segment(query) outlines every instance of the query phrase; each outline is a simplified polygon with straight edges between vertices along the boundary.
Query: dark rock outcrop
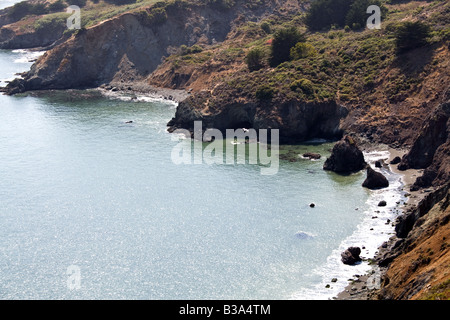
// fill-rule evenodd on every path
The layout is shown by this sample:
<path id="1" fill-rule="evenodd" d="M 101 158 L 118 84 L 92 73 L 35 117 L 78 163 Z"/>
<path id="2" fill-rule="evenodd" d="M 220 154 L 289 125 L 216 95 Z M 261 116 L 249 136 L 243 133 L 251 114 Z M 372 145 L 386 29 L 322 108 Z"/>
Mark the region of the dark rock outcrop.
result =
<path id="1" fill-rule="evenodd" d="M 401 162 L 401 158 L 398 156 L 394 157 L 390 162 L 390 164 L 395 165 L 395 164 L 399 164 Z"/>
<path id="2" fill-rule="evenodd" d="M 274 129 L 279 130 L 280 143 L 303 141 L 314 138 L 334 139 L 343 136 L 339 121 L 347 115 L 348 111 L 345 107 L 333 101 L 315 102 L 307 102 L 300 100 L 282 100 L 262 103 L 252 99 L 242 99 L 238 102 L 234 99 L 224 101 L 209 92 L 201 92 L 187 98 L 179 103 L 175 116 L 168 124 L 170 133 L 178 129 L 185 129 L 193 131 L 195 121 L 202 121 L 203 129 L 214 128 L 225 133 L 227 129 L 252 128 L 258 131 L 262 129 Z M 227 96 L 233 97 L 238 95 L 227 92 Z"/>
<path id="3" fill-rule="evenodd" d="M 440 185 L 450 179 L 450 100 L 438 106 L 430 116 L 426 119 L 423 127 L 410 150 L 402 159 L 398 167 L 399 170 L 406 170 L 411 168 L 416 169 L 426 169 L 423 175 L 417 179 L 411 189 L 416 190 L 426 187 Z"/>
<path id="4" fill-rule="evenodd" d="M 341 253 L 341 261 L 345 264 L 349 265 L 353 265 L 362 260 L 360 256 L 361 250 L 359 247 L 349 247 L 348 249 Z"/>
<path id="5" fill-rule="evenodd" d="M 362 185 L 364 187 L 372 190 L 385 188 L 389 186 L 389 182 L 385 176 L 381 173 L 374 170 L 369 166 L 367 168 L 367 176 L 365 180 Z"/>
<path id="6" fill-rule="evenodd" d="M 364 159 L 364 155 L 357 145 L 353 138 L 346 136 L 340 141 L 335 144 L 332 150 L 332 154 L 325 162 L 323 168 L 324 170 L 333 171 L 337 173 L 341 173 L 345 174 L 359 171 L 365 168 L 367 164 Z"/>
<path id="7" fill-rule="evenodd" d="M 444 283 L 448 277 L 447 273 L 449 260 L 448 255 L 450 248 L 446 242 L 450 235 L 449 223 L 450 219 L 450 184 L 447 183 L 433 192 L 424 197 L 415 208 L 399 218 L 396 225 L 396 235 L 392 237 L 384 248 L 380 248 L 375 260 L 378 265 L 386 270 L 381 283 L 381 288 L 377 294 L 376 299 L 417 299 L 431 291 L 426 289 Z"/>
<path id="8" fill-rule="evenodd" d="M 29 30 L 25 32 L 20 30 L 11 29 L 6 26 L 0 29 L 0 49 L 25 49 L 42 47 L 46 47 L 50 46 L 63 37 L 64 32 L 67 28 L 65 22 L 61 22 L 59 23 L 54 23 L 35 30 Z"/>

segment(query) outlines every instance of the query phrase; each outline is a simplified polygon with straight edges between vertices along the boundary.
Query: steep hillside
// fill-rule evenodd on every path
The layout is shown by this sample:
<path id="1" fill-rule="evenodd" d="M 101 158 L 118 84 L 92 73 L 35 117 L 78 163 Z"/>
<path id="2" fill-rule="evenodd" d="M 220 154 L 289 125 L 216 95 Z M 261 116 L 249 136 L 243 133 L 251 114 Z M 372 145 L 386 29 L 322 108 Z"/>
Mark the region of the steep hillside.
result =
<path id="1" fill-rule="evenodd" d="M 13 6 L 0 11 L 0 48 L 4 49 L 31 48 L 48 48 L 56 45 L 68 39 L 75 31 L 67 29 L 67 20 L 72 14 L 65 12 L 70 5 L 75 5 L 81 7 L 81 26 L 84 28 L 95 25 L 105 20 L 119 15 L 123 13 L 136 11 L 154 4 L 158 0 L 143 0 L 139 1 L 129 0 L 31 0 L 17 3 Z"/>
<path id="2" fill-rule="evenodd" d="M 450 225 L 450 185 L 448 184 L 430 194 L 421 201 L 416 209 L 408 213 L 397 225 L 397 237 L 392 239 L 388 248 L 383 250 L 384 254 L 380 254 L 381 258 L 379 264 L 383 266 L 389 266 L 382 280 L 382 288 L 373 297 L 379 299 L 446 300 L 450 299 Z"/>
<path id="3" fill-rule="evenodd" d="M 205 4 L 197 1 L 182 1 L 160 2 L 148 8 L 122 14 L 114 18 L 106 20 L 94 26 L 81 29 L 66 41 L 45 54 L 31 69 L 23 80 L 18 80 L 10 85 L 9 93 L 41 89 L 60 89 L 98 86 L 113 81 L 120 82 L 142 80 L 159 66 L 163 57 L 168 57 L 173 50 L 183 45 L 203 44 L 208 45 L 225 40 L 232 27 L 241 21 L 254 20 L 280 9 L 279 2 L 266 0 L 257 2 L 239 1 L 231 6 L 214 2 Z"/>

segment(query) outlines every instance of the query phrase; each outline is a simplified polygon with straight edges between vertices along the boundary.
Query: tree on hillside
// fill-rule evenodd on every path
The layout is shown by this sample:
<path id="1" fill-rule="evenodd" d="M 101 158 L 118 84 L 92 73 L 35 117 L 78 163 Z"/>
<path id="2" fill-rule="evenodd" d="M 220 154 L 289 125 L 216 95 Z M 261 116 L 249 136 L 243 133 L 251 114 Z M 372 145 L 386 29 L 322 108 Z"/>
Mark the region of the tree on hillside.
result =
<path id="1" fill-rule="evenodd" d="M 413 22 L 411 21 L 406 21 L 401 24 L 396 28 L 395 33 L 396 42 L 397 50 L 400 53 L 406 52 L 406 51 L 423 46 L 427 44 L 427 39 L 430 35 L 431 30 L 430 26 L 420 21 Z"/>
<path id="2" fill-rule="evenodd" d="M 387 11 L 380 0 L 315 0 L 311 5 L 306 15 L 305 22 L 310 30 L 319 30 L 328 29 L 334 25 L 342 28 L 347 25 L 354 29 L 358 29 L 364 27 L 369 16 L 367 13 L 367 8 L 371 5 L 375 5 L 379 6 L 382 12 L 382 15 Z"/>
<path id="3" fill-rule="evenodd" d="M 297 28 L 293 27 L 287 27 L 279 30 L 275 32 L 271 47 L 271 54 L 269 63 L 273 68 L 284 62 L 290 60 L 291 49 L 299 42 L 307 41 L 305 35 L 299 32 Z"/>
<path id="4" fill-rule="evenodd" d="M 372 5 L 376 5 L 381 8 L 381 12 L 382 18 L 386 12 L 386 8 L 382 4 L 380 0 L 354 0 L 349 9 L 345 17 L 345 24 L 354 29 L 364 28 L 367 22 L 368 15 L 367 12 L 367 8 Z"/>
<path id="5" fill-rule="evenodd" d="M 87 0 L 70 0 L 68 1 L 70 5 L 75 5 L 81 8 L 82 6 L 83 8 L 86 4 Z"/>
<path id="6" fill-rule="evenodd" d="M 67 2 L 66 4 L 64 0 L 58 0 L 54 2 L 50 4 L 49 3 L 48 9 L 51 11 L 49 12 L 54 12 L 63 11 L 68 7 Z"/>
<path id="7" fill-rule="evenodd" d="M 19 20 L 28 15 L 39 15 L 43 14 L 48 13 L 48 10 L 45 3 L 38 3 L 34 4 L 27 1 L 23 1 L 13 5 L 9 10 L 8 13 L 9 16 L 16 20 Z"/>
<path id="8" fill-rule="evenodd" d="M 305 21 L 310 30 L 321 30 L 326 28 L 330 28 L 332 25 L 345 26 L 345 22 L 346 16 L 352 4 L 353 0 L 319 0 L 312 2 L 310 7 L 306 15 Z"/>
<path id="9" fill-rule="evenodd" d="M 251 50 L 248 53 L 245 60 L 250 71 L 256 71 L 260 69 L 264 66 L 263 61 L 264 54 L 263 51 L 259 48 L 255 48 Z"/>

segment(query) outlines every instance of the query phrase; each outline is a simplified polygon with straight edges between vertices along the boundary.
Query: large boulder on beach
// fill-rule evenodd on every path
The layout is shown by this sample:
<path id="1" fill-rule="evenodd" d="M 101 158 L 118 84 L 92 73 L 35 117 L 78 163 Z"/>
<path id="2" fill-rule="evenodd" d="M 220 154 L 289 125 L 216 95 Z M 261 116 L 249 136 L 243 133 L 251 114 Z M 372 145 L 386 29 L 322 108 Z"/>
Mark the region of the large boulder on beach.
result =
<path id="1" fill-rule="evenodd" d="M 367 164 L 364 159 L 364 156 L 362 152 L 358 147 L 354 139 L 348 136 L 347 136 L 335 144 L 332 150 L 331 156 L 325 161 L 323 168 L 325 170 L 332 171 L 338 173 L 346 174 L 359 171 L 365 168 Z"/>
<path id="2" fill-rule="evenodd" d="M 389 186 L 389 182 L 385 176 L 381 173 L 376 171 L 369 166 L 367 168 L 367 176 L 365 180 L 362 185 L 362 186 L 372 190 L 385 188 Z"/>
<path id="3" fill-rule="evenodd" d="M 341 261 L 345 264 L 349 265 L 353 265 L 362 260 L 360 257 L 361 249 L 358 247 L 350 247 L 341 253 Z"/>

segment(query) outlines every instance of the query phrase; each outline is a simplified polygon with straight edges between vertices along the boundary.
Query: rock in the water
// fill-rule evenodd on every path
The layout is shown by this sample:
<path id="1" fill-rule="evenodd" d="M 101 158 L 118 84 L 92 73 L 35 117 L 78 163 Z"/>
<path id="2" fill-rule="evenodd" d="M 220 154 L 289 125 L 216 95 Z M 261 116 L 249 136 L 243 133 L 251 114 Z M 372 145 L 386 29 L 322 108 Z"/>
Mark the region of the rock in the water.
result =
<path id="1" fill-rule="evenodd" d="M 378 160 L 375 162 L 375 167 L 380 168 L 382 167 L 382 161 Z"/>
<path id="2" fill-rule="evenodd" d="M 323 169 L 326 170 L 333 171 L 337 173 L 348 173 L 360 171 L 366 167 L 366 163 L 362 151 L 357 147 L 356 143 L 352 137 L 346 136 L 340 141 L 336 143 L 332 150 L 332 154 L 325 162 Z"/>
<path id="3" fill-rule="evenodd" d="M 383 207 L 387 205 L 387 202 L 383 200 L 379 202 L 378 205 L 379 207 Z"/>
<path id="4" fill-rule="evenodd" d="M 321 158 L 321 155 L 317 153 L 306 153 L 302 155 L 304 156 L 302 157 L 308 158 L 312 160 L 317 160 Z"/>
<path id="5" fill-rule="evenodd" d="M 341 261 L 345 264 L 349 265 L 353 265 L 358 262 L 362 260 L 360 257 L 361 249 L 358 247 L 350 247 L 342 253 L 341 254 Z"/>
<path id="6" fill-rule="evenodd" d="M 389 186 L 389 182 L 385 176 L 381 173 L 377 172 L 374 170 L 369 166 L 367 169 L 367 177 L 363 183 L 362 186 L 372 190 L 385 188 Z"/>

